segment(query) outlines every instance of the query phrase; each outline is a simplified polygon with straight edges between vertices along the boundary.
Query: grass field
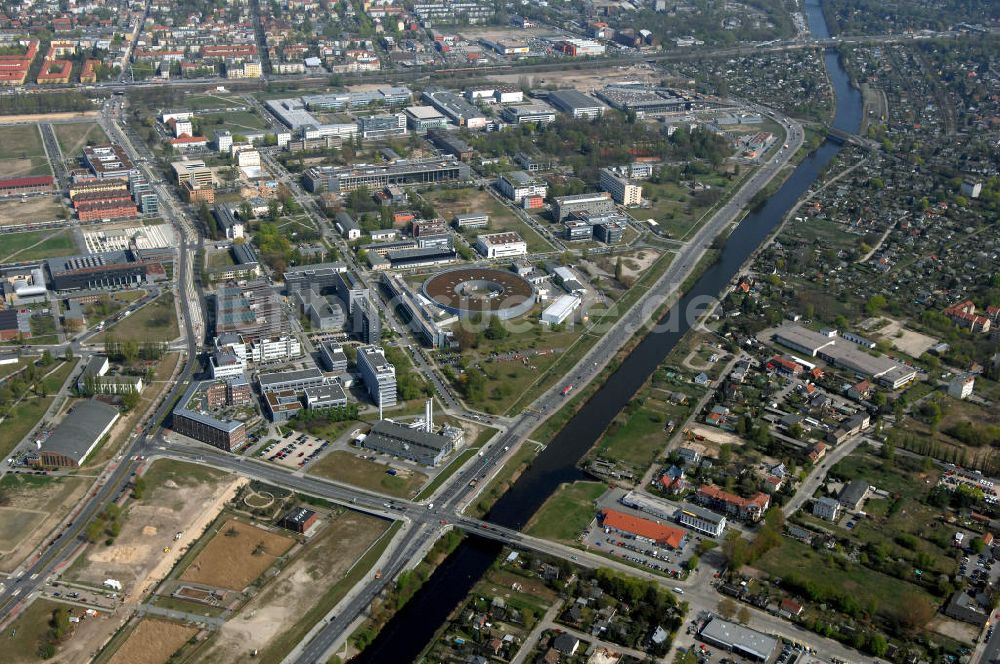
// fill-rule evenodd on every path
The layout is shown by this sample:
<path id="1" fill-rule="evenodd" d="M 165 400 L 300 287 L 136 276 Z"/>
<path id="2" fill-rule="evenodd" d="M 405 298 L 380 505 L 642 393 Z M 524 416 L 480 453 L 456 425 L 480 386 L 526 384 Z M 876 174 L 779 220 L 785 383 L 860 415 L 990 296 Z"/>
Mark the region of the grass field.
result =
<path id="1" fill-rule="evenodd" d="M 17 361 L 13 363 L 0 365 L 0 380 L 2 380 L 14 373 L 24 368 L 26 364 L 25 360 L 18 359 Z"/>
<path id="2" fill-rule="evenodd" d="M 231 112 L 200 114 L 196 116 L 199 121 L 203 131 L 210 137 L 216 131 L 225 128 L 236 134 L 248 131 L 259 131 L 267 128 L 266 122 L 258 114 L 247 111 L 235 111 Z"/>
<path id="3" fill-rule="evenodd" d="M 0 226 L 6 225 L 25 224 L 40 221 L 50 221 L 62 218 L 65 209 L 62 205 L 58 195 L 36 195 L 24 200 L 16 199 L 11 199 L 0 201 Z"/>
<path id="4" fill-rule="evenodd" d="M 215 251 L 209 251 L 206 255 L 206 266 L 208 269 L 229 267 L 236 264 L 229 250 L 217 250 Z"/>
<path id="5" fill-rule="evenodd" d="M 562 484 L 553 495 L 549 497 L 528 523 L 525 532 L 530 535 L 571 544 L 577 541 L 581 533 L 595 517 L 595 508 L 594 503 L 607 489 L 604 483 L 579 481 L 571 484 Z"/>
<path id="6" fill-rule="evenodd" d="M 223 524 L 208 543 L 179 577 L 183 580 L 223 588 L 242 590 L 258 577 L 294 544 L 293 539 L 231 518 Z"/>
<path id="7" fill-rule="evenodd" d="M 108 661 L 109 664 L 166 664 L 177 650 L 198 632 L 198 628 L 168 621 L 147 618 L 142 620 L 130 634 L 127 639 Z"/>
<path id="8" fill-rule="evenodd" d="M 574 348 L 584 334 L 582 327 L 554 331 L 538 322 L 534 315 L 528 314 L 524 319 L 516 321 L 518 325 L 528 326 L 526 330 L 513 332 L 504 340 L 492 341 L 483 337 L 478 340 L 478 346 L 462 351 L 473 363 L 477 362 L 485 375 L 484 387 L 481 396 L 467 397 L 466 401 L 474 407 L 495 414 L 509 413 L 515 403 L 552 367 L 561 362 L 569 349 Z M 516 353 L 524 355 L 524 359 L 489 359 L 492 353 Z"/>
<path id="9" fill-rule="evenodd" d="M 349 452 L 338 450 L 328 454 L 312 464 L 308 472 L 325 478 L 350 484 L 365 489 L 393 496 L 404 498 L 412 498 L 428 478 L 425 474 L 412 470 L 406 478 L 401 473 L 395 476 L 387 475 L 388 466 L 380 463 L 363 459 Z"/>
<path id="10" fill-rule="evenodd" d="M 15 126 L 0 127 L 0 177 L 20 177 L 34 175 L 51 175 L 40 132 L 37 126 L 32 124 Z"/>
<path id="11" fill-rule="evenodd" d="M 52 231 L 42 231 L 4 234 L 0 251 L 0 262 L 18 262 L 38 260 L 58 256 L 64 256 L 76 253 L 76 247 L 71 231 L 67 229 Z"/>
<path id="12" fill-rule="evenodd" d="M 93 122 L 53 124 L 53 129 L 64 156 L 68 159 L 73 159 L 82 153 L 84 147 L 89 144 L 95 144 L 106 143 L 108 139 L 107 135 L 97 122 Z"/>
<path id="13" fill-rule="evenodd" d="M 201 94 L 192 94 L 184 96 L 183 106 L 195 112 L 207 109 L 214 109 L 236 107 L 243 107 L 247 105 L 244 100 L 233 95 L 218 95 L 207 93 Z"/>
<path id="14" fill-rule="evenodd" d="M 166 459 L 158 459 L 142 474 L 151 497 L 157 489 L 169 481 L 181 487 L 192 487 L 207 483 L 216 482 L 227 476 L 226 472 L 198 464 Z"/>
<path id="15" fill-rule="evenodd" d="M 664 430 L 665 420 L 662 409 L 656 407 L 648 402 L 633 413 L 622 412 L 613 421 L 596 446 L 595 453 L 599 457 L 620 462 L 629 466 L 641 473 L 651 464 L 666 445 L 667 436 Z"/>
<path id="16" fill-rule="evenodd" d="M 836 556 L 813 550 L 810 546 L 783 536 L 779 546 L 769 551 L 755 563 L 755 567 L 764 571 L 773 577 L 796 577 L 827 593 L 851 596 L 863 607 L 876 607 L 878 612 L 885 615 L 895 609 L 894 603 L 906 596 L 921 597 L 936 604 L 935 600 L 919 587 L 890 576 L 873 571 L 861 565 Z"/>
<path id="17" fill-rule="evenodd" d="M 43 416 L 54 399 L 52 395 L 56 393 L 76 366 L 76 362 L 60 362 L 60 364 L 43 368 L 43 372 L 52 371 L 51 375 L 41 381 L 49 396 L 41 397 L 34 394 L 27 395 L 12 411 L 10 416 L 0 425 L 0 458 L 5 458 L 17 444 Z"/>
<path id="18" fill-rule="evenodd" d="M 3 660 L 5 664 L 24 664 L 42 661 L 37 653 L 40 642 L 49 630 L 49 622 L 55 609 L 64 605 L 44 599 L 37 599 L 30 604 L 19 617 L 0 634 L 0 640 L 2 644 Z"/>
<path id="19" fill-rule="evenodd" d="M 510 231 L 519 233 L 526 240 L 528 253 L 554 251 L 553 247 L 533 229 L 522 221 L 487 192 L 472 187 L 455 189 L 445 188 L 422 192 L 421 196 L 433 205 L 438 214 L 450 223 L 455 215 L 476 212 L 484 212 L 490 215 L 489 226 L 485 229 L 467 229 L 462 232 L 471 242 L 477 234 Z"/>
<path id="20" fill-rule="evenodd" d="M 208 652 L 204 653 L 204 661 L 247 662 L 279 662 L 336 603 L 350 586 L 343 582 L 353 580 L 354 584 L 363 576 L 371 573 L 374 562 L 371 552 L 383 550 L 386 539 L 382 536 L 391 528 L 389 521 L 347 510 L 342 510 L 322 517 L 326 522 L 319 534 L 308 543 L 300 555 L 282 570 L 281 574 L 224 626 Z M 261 650 L 258 658 L 249 660 L 248 653 L 253 649 Z"/>
<path id="21" fill-rule="evenodd" d="M 143 307 L 128 317 L 108 328 L 94 339 L 93 343 L 101 343 L 110 336 L 120 339 L 132 339 L 148 342 L 168 342 L 179 337 L 179 331 L 174 303 L 174 297 L 172 293 L 165 293 L 152 302 Z"/>
<path id="22" fill-rule="evenodd" d="M 54 524 L 83 493 L 88 482 L 85 478 L 41 476 L 18 474 L 9 474 L 0 479 L 0 492 L 12 507 L 0 509 L 0 571 L 8 572 L 18 565 L 33 547 L 43 539 Z M 33 516 L 29 527 L 24 528 L 25 513 Z"/>

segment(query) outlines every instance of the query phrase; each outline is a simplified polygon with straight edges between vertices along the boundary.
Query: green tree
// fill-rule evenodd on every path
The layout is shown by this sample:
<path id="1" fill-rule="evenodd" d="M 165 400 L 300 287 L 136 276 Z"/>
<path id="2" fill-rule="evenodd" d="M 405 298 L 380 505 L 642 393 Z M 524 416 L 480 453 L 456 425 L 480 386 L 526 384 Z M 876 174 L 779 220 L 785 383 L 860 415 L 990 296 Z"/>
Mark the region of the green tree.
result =
<path id="1" fill-rule="evenodd" d="M 738 610 L 736 603 L 732 599 L 725 597 L 719 601 L 717 608 L 718 613 L 724 620 L 731 620 Z"/>

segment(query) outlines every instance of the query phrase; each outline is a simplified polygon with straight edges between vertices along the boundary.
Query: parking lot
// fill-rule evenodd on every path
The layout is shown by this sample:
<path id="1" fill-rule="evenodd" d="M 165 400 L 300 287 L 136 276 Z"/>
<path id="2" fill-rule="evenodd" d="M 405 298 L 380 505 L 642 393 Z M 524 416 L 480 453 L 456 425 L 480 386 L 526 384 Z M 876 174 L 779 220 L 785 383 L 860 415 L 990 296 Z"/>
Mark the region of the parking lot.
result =
<path id="1" fill-rule="evenodd" d="M 690 545 L 693 540 L 690 535 L 686 537 L 682 547 L 676 551 L 659 545 L 631 534 L 603 528 L 595 520 L 585 532 L 583 538 L 584 544 L 591 548 L 668 575 L 678 579 L 683 573 L 684 564 L 693 552 L 694 547 Z"/>
<path id="2" fill-rule="evenodd" d="M 983 553 L 977 554 L 969 552 L 960 559 L 958 575 L 959 579 L 966 578 L 970 586 L 988 591 L 997 585 L 1000 574 L 1000 565 L 996 565 L 994 554 L 988 547 Z"/>
<path id="3" fill-rule="evenodd" d="M 287 468 L 296 469 L 301 468 L 314 459 L 327 447 L 329 443 L 308 434 L 291 431 L 279 440 L 269 444 L 261 450 L 261 456 L 265 459 Z"/>

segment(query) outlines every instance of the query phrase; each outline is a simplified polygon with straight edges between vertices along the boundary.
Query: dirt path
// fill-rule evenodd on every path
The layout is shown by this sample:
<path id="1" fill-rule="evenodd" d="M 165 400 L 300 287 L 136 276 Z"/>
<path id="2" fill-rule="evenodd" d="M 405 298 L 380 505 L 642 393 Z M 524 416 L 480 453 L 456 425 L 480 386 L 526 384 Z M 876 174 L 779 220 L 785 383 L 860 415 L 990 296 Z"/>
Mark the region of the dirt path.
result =
<path id="1" fill-rule="evenodd" d="M 237 493 L 249 480 L 243 476 L 233 480 L 215 500 L 201 511 L 196 519 L 183 531 L 180 539 L 175 541 L 168 554 L 164 555 L 150 571 L 132 587 L 126 598 L 126 602 L 137 602 L 169 573 L 183 554 L 200 536 L 222 510 L 225 504 L 234 498 Z"/>
<path id="2" fill-rule="evenodd" d="M 25 123 L 28 122 L 57 122 L 78 119 L 97 119 L 98 115 L 98 111 L 85 111 L 81 112 L 68 112 L 41 114 L 0 115 L 0 125 Z"/>

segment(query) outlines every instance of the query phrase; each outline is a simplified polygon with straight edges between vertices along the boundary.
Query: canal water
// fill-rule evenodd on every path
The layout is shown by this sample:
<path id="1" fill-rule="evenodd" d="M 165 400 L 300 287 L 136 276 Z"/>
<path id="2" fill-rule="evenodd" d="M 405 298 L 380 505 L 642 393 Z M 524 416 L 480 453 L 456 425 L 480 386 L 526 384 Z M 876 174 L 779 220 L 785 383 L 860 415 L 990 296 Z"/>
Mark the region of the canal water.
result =
<path id="1" fill-rule="evenodd" d="M 709 267 L 665 318 L 677 324 L 663 326 L 671 331 L 651 333 L 641 342 L 583 408 L 562 429 L 489 513 L 486 520 L 519 530 L 561 483 L 584 478 L 575 466 L 691 326 L 686 316 L 677 313 L 690 310 L 707 296 L 717 296 L 790 209 L 811 186 L 841 148 L 829 139 L 808 156 L 773 195 L 743 219 L 725 244 L 719 260 Z M 358 664 L 381 664 L 411 662 L 419 655 L 452 611 L 498 557 L 499 543 L 470 536 L 443 562 L 417 594 L 388 623 L 368 648 L 352 661 Z M 852 87 L 835 51 L 826 51 L 825 62 L 837 99 L 834 127 L 855 134 L 860 126 L 862 107 L 860 92 Z M 830 36 L 817 0 L 807 0 L 806 9 L 811 32 L 817 37 Z"/>

